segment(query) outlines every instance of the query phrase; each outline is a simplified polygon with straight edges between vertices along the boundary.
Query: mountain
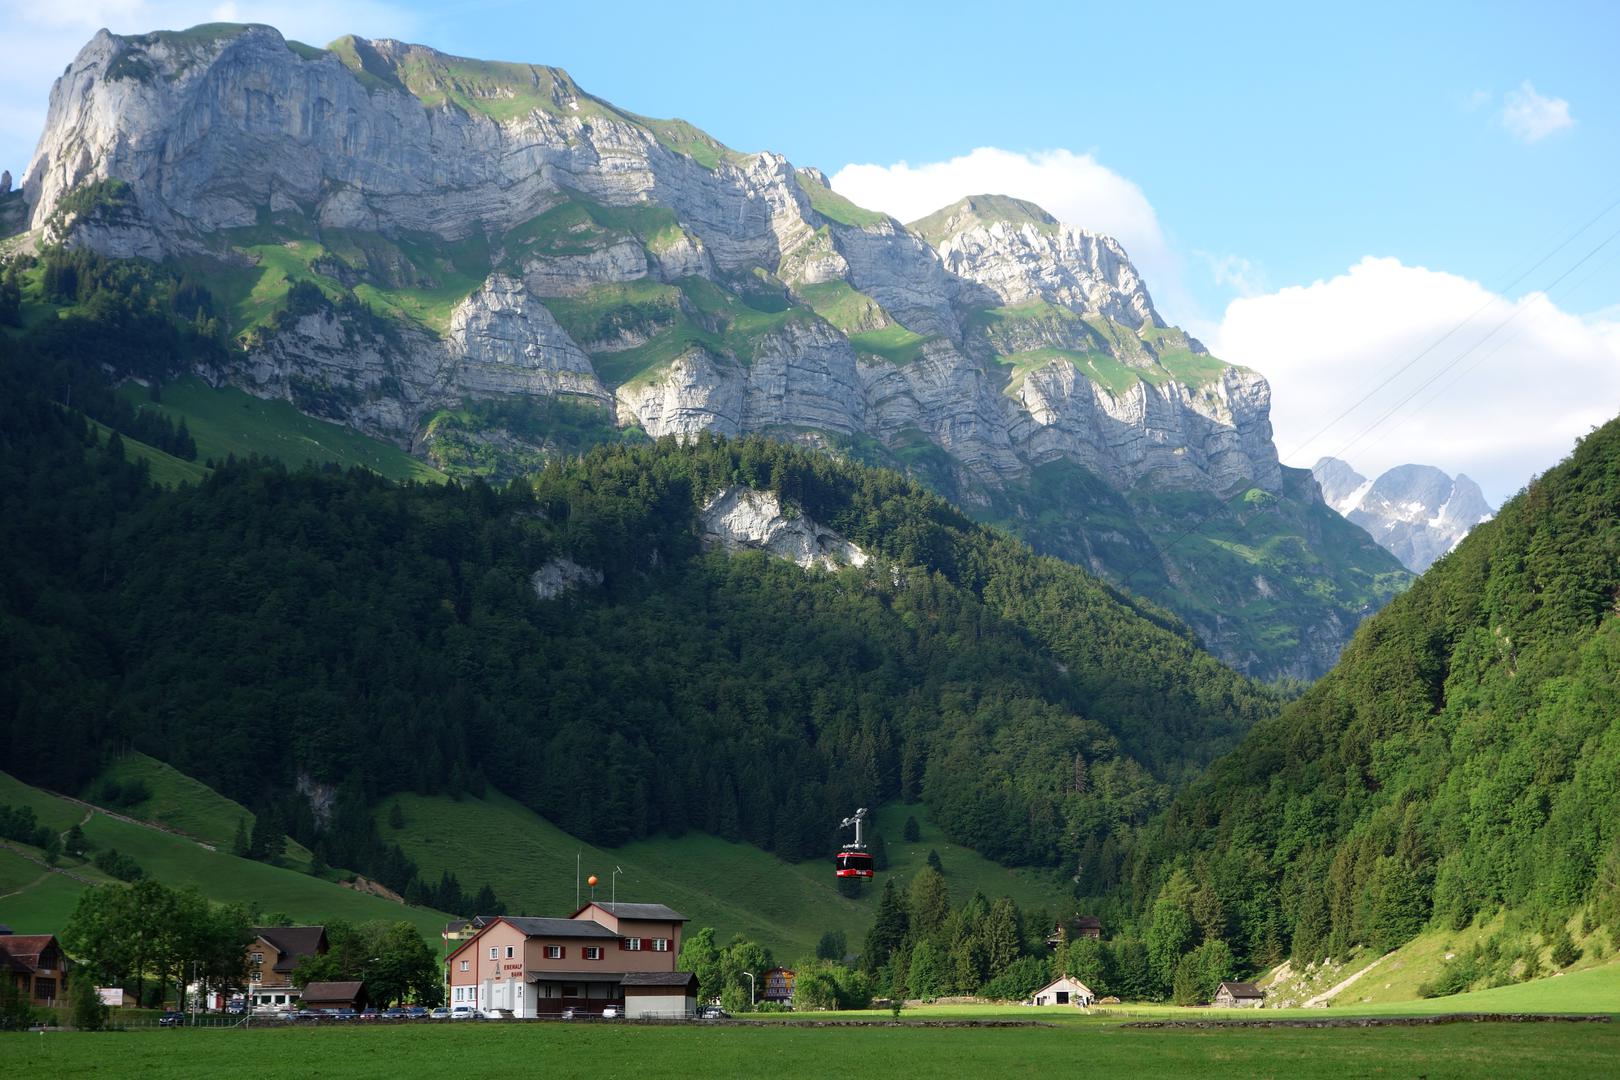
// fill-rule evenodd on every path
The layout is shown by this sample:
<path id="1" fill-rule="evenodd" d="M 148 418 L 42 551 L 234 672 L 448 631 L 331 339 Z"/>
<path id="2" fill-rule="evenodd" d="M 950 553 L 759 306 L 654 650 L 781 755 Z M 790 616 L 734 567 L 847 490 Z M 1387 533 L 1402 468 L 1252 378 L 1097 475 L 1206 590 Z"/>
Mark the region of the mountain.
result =
<path id="1" fill-rule="evenodd" d="M 1383 547 L 1397 557 L 1409 569 L 1419 574 L 1458 544 L 1469 531 L 1494 514 L 1477 484 L 1461 473 L 1455 479 L 1435 467 L 1408 464 L 1391 468 L 1370 483 L 1345 462 L 1331 457 L 1323 457 L 1311 470 L 1328 504 L 1352 522 L 1363 527 Z"/>
<path id="2" fill-rule="evenodd" d="M 505 485 L 392 482 L 365 468 L 300 468 L 255 458 L 217 463 L 199 484 L 155 488 L 136 435 L 185 451 L 186 433 L 110 397 L 103 369 L 153 355 L 185 367 L 211 344 L 148 325 L 185 287 L 149 264 L 117 267 L 80 307 L 0 338 L 0 751 L 19 780 L 60 791 L 83 791 L 113 754 L 137 748 L 260 814 L 270 813 L 322 860 L 408 893 L 417 868 L 377 831 L 374 809 L 394 794 L 459 797 L 498 791 L 576 837 L 605 846 L 696 830 L 797 860 L 826 855 L 849 808 L 919 800 L 950 840 L 1009 865 L 1059 866 L 1142 825 L 1170 791 L 1276 708 L 1276 696 L 1204 653 L 1174 617 L 980 524 L 901 476 L 756 436 L 602 446 Z M 29 280 L 83 264 L 89 256 L 49 253 Z M 106 416 L 94 426 L 64 400 Z"/>
<path id="3" fill-rule="evenodd" d="M 30 238 L 59 238 L 110 257 L 159 259 L 198 278 L 230 345 L 197 373 L 394 441 L 449 471 L 510 478 L 552 454 L 556 402 L 598 437 L 764 433 L 910 473 L 975 514 L 1175 609 L 1227 663 L 1258 676 L 1321 674 L 1361 619 L 1406 584 L 1400 566 L 1323 508 L 1307 476 L 1279 467 L 1269 422 L 1269 387 L 1259 374 L 1223 363 L 1163 319 L 1117 241 L 1057 222 L 1035 205 L 1001 196 L 974 196 L 908 227 L 840 197 L 817 169 L 796 169 L 776 153 L 738 153 L 686 122 L 634 115 L 586 92 L 559 68 L 469 60 L 394 41 L 343 37 L 324 50 L 285 40 L 271 27 L 216 24 L 137 36 L 97 33 L 54 86 L 46 129 L 22 184 Z"/>
<path id="4" fill-rule="evenodd" d="M 1251 969 L 1291 956 L 1300 965 L 1366 948 L 1374 958 L 1432 928 L 1457 932 L 1473 926 L 1478 948 L 1448 970 L 1446 992 L 1535 976 L 1549 947 L 1557 967 L 1620 929 L 1620 612 L 1620 420 L 1585 437 L 1570 457 L 1538 479 L 1362 627 L 1334 670 L 1278 716 L 1259 723 L 1237 749 L 1182 793 L 1121 867 L 1082 871 L 1132 883 L 1114 899 L 1140 913 L 1172 966 L 1183 939 L 1178 916 L 1225 940 Z"/>

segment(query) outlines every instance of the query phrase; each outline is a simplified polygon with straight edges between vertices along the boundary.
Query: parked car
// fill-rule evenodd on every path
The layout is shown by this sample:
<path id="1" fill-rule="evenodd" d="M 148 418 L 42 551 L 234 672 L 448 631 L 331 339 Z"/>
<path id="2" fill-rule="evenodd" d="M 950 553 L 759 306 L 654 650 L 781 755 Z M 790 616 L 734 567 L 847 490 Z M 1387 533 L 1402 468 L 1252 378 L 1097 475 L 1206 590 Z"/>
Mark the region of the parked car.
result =
<path id="1" fill-rule="evenodd" d="M 424 1019 L 429 1018 L 432 1014 L 428 1008 L 420 1006 L 413 1006 L 405 1008 L 404 1012 L 407 1019 Z"/>
<path id="2" fill-rule="evenodd" d="M 236 1000 L 227 1003 L 225 1007 L 224 1012 L 229 1015 L 244 1015 L 247 1011 L 247 1006 L 246 1001 Z"/>
<path id="3" fill-rule="evenodd" d="M 360 1015 L 354 1010 L 345 1008 L 340 1009 L 330 1010 L 330 1019 L 338 1021 L 347 1022 L 356 1020 Z"/>
<path id="4" fill-rule="evenodd" d="M 603 1019 L 617 1019 L 622 1017 L 622 1010 L 616 1006 L 608 1006 L 603 1009 L 601 1014 Z"/>
<path id="5" fill-rule="evenodd" d="M 293 1014 L 293 1019 L 297 1021 L 304 1021 L 309 1022 L 323 1020 L 323 1011 L 319 1009 L 305 1008 L 299 1010 Z"/>
<path id="6" fill-rule="evenodd" d="M 356 1019 L 363 1021 L 376 1021 L 383 1015 L 377 1008 L 368 1007 L 358 1013 Z"/>
<path id="7" fill-rule="evenodd" d="M 404 1019 L 406 1016 L 406 1009 L 399 1007 L 393 1007 L 383 1011 L 380 1015 L 381 1019 L 390 1021 Z"/>
<path id="8" fill-rule="evenodd" d="M 452 1008 L 450 1012 L 450 1019 L 457 1020 L 474 1019 L 478 1016 L 477 1012 L 472 1006 L 466 1005 L 457 1005 Z"/>
<path id="9" fill-rule="evenodd" d="M 176 1011 L 169 1011 L 162 1014 L 158 1021 L 159 1027 L 177 1027 L 183 1025 L 185 1019 L 184 1014 Z"/>
<path id="10" fill-rule="evenodd" d="M 577 1009 L 570 1007 L 564 1009 L 560 1015 L 562 1020 L 574 1020 L 582 1013 Z"/>
<path id="11" fill-rule="evenodd" d="M 430 1018 L 434 1020 L 447 1020 L 451 1018 L 451 1009 L 447 1007 L 441 1006 L 431 1009 Z"/>
<path id="12" fill-rule="evenodd" d="M 731 1015 L 723 1008 L 719 1006 L 711 1005 L 700 1008 L 698 1015 L 700 1019 L 708 1020 L 729 1019 Z"/>

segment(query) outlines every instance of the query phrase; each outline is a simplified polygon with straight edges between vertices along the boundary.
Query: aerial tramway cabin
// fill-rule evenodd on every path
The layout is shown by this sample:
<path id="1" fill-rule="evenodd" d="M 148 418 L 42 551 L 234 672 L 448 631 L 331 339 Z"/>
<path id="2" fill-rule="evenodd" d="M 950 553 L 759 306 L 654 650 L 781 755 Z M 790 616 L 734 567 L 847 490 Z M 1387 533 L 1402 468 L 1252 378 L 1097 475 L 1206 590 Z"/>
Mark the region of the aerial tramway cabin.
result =
<path id="1" fill-rule="evenodd" d="M 610 1007 L 629 1017 L 691 1012 L 695 1007 L 696 981 L 675 970 L 686 917 L 661 904 L 599 904 L 592 902 L 566 918 L 502 916 L 490 920 L 449 955 L 447 962 L 450 1006 L 466 1005 L 491 1015 L 516 1018 L 558 1016 L 568 1010 L 597 1016 Z"/>

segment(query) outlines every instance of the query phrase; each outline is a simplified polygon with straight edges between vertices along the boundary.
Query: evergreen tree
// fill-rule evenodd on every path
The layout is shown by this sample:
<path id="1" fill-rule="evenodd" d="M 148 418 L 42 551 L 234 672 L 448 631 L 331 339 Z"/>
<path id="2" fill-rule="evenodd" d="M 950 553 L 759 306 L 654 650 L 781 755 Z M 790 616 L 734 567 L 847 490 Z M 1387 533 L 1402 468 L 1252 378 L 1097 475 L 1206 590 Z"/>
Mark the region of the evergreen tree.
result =
<path id="1" fill-rule="evenodd" d="M 920 837 L 920 828 L 916 816 L 908 816 L 903 827 L 903 839 L 908 842 L 917 842 Z"/>
<path id="2" fill-rule="evenodd" d="M 238 857 L 249 858 L 252 854 L 252 849 L 244 818 L 239 817 L 232 843 L 232 853 Z"/>
<path id="3" fill-rule="evenodd" d="M 950 974 L 944 956 L 933 942 L 925 938 L 916 942 L 911 955 L 908 977 L 908 988 L 911 996 L 927 1000 L 940 996 L 949 988 Z"/>
<path id="4" fill-rule="evenodd" d="M 1018 912 L 1015 904 L 1010 897 L 1001 897 L 992 903 L 986 917 L 982 935 L 988 975 L 993 979 L 1006 971 L 1019 956 L 1021 947 L 1021 931 Z"/>
<path id="5" fill-rule="evenodd" d="M 944 926 L 951 913 L 949 889 L 942 875 L 932 868 L 924 868 L 914 879 L 910 887 L 908 901 L 911 932 L 919 940 L 934 937 Z"/>
<path id="6" fill-rule="evenodd" d="M 886 965 L 906 940 L 910 927 L 910 920 L 905 900 L 892 877 L 885 881 L 874 923 L 867 937 L 862 959 L 867 971 L 874 972 Z"/>

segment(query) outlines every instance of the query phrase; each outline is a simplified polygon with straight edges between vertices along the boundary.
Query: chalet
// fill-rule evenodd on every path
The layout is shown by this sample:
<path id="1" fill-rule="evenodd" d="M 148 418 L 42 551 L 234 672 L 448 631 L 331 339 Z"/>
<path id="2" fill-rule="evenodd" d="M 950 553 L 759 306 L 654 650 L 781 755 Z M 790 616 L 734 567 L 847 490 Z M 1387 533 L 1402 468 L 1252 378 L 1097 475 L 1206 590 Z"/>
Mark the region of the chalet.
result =
<path id="1" fill-rule="evenodd" d="M 523 1018 L 561 1014 L 566 1008 L 599 1011 L 614 1006 L 633 1016 L 675 1011 L 670 1000 L 691 996 L 695 1007 L 696 986 L 674 976 L 686 917 L 661 904 L 602 904 L 591 902 L 567 918 L 500 916 L 489 920 L 451 952 L 446 959 L 450 1006 L 467 1005 L 484 1012 Z M 649 973 L 658 973 L 662 978 L 648 981 Z"/>
<path id="2" fill-rule="evenodd" d="M 338 982 L 310 982 L 304 987 L 302 1000 L 305 1008 L 314 1009 L 351 1009 L 359 1011 L 366 1007 L 367 998 L 363 981 L 342 981 Z"/>
<path id="3" fill-rule="evenodd" d="M 1081 915 L 1074 922 L 1074 937 L 1081 938 L 1101 939 L 1102 934 L 1102 923 L 1098 917 L 1086 915 Z"/>
<path id="4" fill-rule="evenodd" d="M 1031 1004 L 1038 1006 L 1062 1006 L 1071 1005 L 1082 1008 L 1087 1007 L 1095 1000 L 1093 993 L 1087 986 L 1072 976 L 1066 975 L 1053 981 L 1035 992 L 1030 1000 Z"/>
<path id="5" fill-rule="evenodd" d="M 784 1003 L 792 1002 L 795 980 L 795 970 L 777 967 L 766 970 L 763 974 L 763 987 L 761 991 L 761 1000 Z"/>
<path id="6" fill-rule="evenodd" d="M 34 1005 L 50 1006 L 66 1000 L 69 963 L 54 935 L 15 935 L 8 932 L 0 935 L 0 979 L 9 980 L 18 990 L 22 998 Z"/>
<path id="7" fill-rule="evenodd" d="M 1262 1007 L 1265 993 L 1253 983 L 1245 982 L 1221 982 L 1215 995 L 1213 1004 L 1218 1007 L 1232 1008 L 1245 1007 Z"/>
<path id="8" fill-rule="evenodd" d="M 293 971 L 303 959 L 327 953 L 328 943 L 323 925 L 292 927 L 261 927 L 253 929 L 254 938 L 247 948 L 246 961 L 249 1005 L 286 1008 L 300 1001 L 300 991 L 291 978 Z"/>

